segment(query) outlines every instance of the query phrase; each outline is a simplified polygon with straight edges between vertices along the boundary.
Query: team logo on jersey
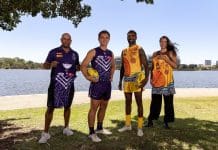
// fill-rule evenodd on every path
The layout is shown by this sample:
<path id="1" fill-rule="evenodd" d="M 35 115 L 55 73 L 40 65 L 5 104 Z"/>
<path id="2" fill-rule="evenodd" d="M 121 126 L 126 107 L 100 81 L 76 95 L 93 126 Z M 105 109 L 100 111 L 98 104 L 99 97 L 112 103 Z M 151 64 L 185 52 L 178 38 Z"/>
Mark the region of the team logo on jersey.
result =
<path id="1" fill-rule="evenodd" d="M 99 66 L 102 66 L 100 67 L 106 71 L 108 71 L 111 67 L 111 57 L 107 58 L 109 57 L 99 56 L 98 56 L 95 61 Z"/>
<path id="2" fill-rule="evenodd" d="M 63 56 L 64 55 L 60 52 L 57 52 L 56 55 L 57 58 L 62 58 Z"/>

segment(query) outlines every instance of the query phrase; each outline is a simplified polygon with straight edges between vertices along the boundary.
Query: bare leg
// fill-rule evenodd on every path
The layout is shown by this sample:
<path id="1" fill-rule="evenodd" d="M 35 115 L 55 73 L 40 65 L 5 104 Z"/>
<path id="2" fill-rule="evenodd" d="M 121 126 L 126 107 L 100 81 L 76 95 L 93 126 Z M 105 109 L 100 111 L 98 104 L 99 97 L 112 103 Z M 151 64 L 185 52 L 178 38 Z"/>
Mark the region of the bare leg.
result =
<path id="1" fill-rule="evenodd" d="M 99 100 L 93 100 L 92 98 L 90 105 L 90 109 L 88 115 L 88 121 L 89 129 L 93 130 L 91 131 L 90 132 L 91 135 L 93 133 L 95 120 L 96 112 L 99 106 L 101 101 Z"/>
<path id="2" fill-rule="evenodd" d="M 97 115 L 98 119 L 98 122 L 103 122 L 105 115 L 106 109 L 108 105 L 108 101 L 102 100 L 100 104 L 100 107 L 98 111 L 98 117 Z"/>
<path id="3" fill-rule="evenodd" d="M 125 103 L 125 107 L 126 115 L 130 115 L 131 113 L 132 97 L 132 93 L 125 93 L 125 100 L 126 98 Z"/>
<path id="4" fill-rule="evenodd" d="M 48 107 L 46 112 L 45 115 L 45 123 L 44 132 L 48 133 L 51 122 L 53 118 L 53 116 L 54 108 Z"/>
<path id="5" fill-rule="evenodd" d="M 108 101 L 104 100 L 101 100 L 100 107 L 98 111 L 97 117 L 98 121 L 97 131 L 98 130 L 102 130 L 103 128 L 103 121 L 105 116 L 106 108 L 107 110 Z"/>
<path id="6" fill-rule="evenodd" d="M 134 93 L 137 105 L 138 111 L 138 117 L 143 117 L 143 109 L 142 96 L 142 92 L 136 92 Z"/>
<path id="7" fill-rule="evenodd" d="M 68 108 L 64 108 L 64 117 L 65 125 L 64 125 L 66 129 L 69 125 L 69 122 L 71 113 L 71 109 L 69 106 Z"/>

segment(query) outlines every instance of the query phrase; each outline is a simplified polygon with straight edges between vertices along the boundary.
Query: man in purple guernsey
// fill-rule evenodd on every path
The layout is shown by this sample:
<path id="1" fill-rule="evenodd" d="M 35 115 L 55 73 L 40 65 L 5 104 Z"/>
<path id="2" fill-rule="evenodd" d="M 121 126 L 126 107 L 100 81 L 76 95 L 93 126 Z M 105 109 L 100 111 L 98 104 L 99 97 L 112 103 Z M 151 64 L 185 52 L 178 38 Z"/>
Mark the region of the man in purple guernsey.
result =
<path id="1" fill-rule="evenodd" d="M 48 132 L 53 116 L 54 109 L 56 108 L 60 108 L 64 107 L 64 119 L 65 123 L 63 131 L 63 135 L 64 134 L 68 136 L 73 135 L 73 130 L 72 132 L 69 128 L 69 121 L 71 110 L 71 106 L 74 95 L 74 80 L 76 77 L 76 71 L 78 71 L 80 67 L 79 62 L 79 58 L 78 53 L 70 48 L 71 41 L 71 37 L 69 33 L 64 33 L 61 38 L 61 41 L 62 45 L 50 51 L 45 62 L 43 66 L 44 66 L 45 69 L 51 69 L 51 75 L 50 84 L 48 90 L 47 106 L 47 110 L 45 114 L 45 124 L 44 131 L 41 136 L 39 143 L 46 143 L 49 138 L 50 140 L 50 135 Z"/>
<path id="2" fill-rule="evenodd" d="M 104 30 L 98 34 L 98 41 L 99 39 L 100 46 L 89 51 L 86 56 L 81 65 L 81 70 L 86 79 L 90 81 L 91 82 L 89 92 L 89 97 L 91 98 L 91 102 L 90 109 L 88 115 L 89 134 L 89 138 L 94 142 L 100 142 L 101 140 L 96 134 L 96 133 L 109 135 L 109 134 L 113 134 L 108 130 L 103 128 L 103 122 L 108 102 L 111 96 L 111 83 L 115 69 L 115 62 L 114 57 L 112 51 L 108 50 L 107 46 L 109 42 L 110 38 L 110 34 L 108 31 Z M 98 73 L 100 78 L 96 78 L 91 76 L 87 73 L 87 68 L 90 62 L 93 69 L 95 69 Z M 94 127 L 96 114 L 97 112 L 97 128 L 95 132 Z"/>

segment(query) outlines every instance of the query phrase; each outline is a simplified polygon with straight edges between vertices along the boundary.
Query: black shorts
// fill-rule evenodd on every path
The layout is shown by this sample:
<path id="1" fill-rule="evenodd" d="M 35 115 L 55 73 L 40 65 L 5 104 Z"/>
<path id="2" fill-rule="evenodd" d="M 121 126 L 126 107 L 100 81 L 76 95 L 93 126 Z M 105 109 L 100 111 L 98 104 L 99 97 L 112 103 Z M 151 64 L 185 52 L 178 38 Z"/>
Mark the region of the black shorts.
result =
<path id="1" fill-rule="evenodd" d="M 61 108 L 59 107 L 54 106 L 54 89 L 55 91 L 54 86 L 55 88 L 54 84 L 50 83 L 48 90 L 47 103 L 47 107 L 56 108 Z M 74 90 L 74 85 L 72 85 L 71 88 L 69 95 L 68 101 L 66 105 L 65 104 L 64 108 L 68 108 L 71 107 L 74 96 L 75 88 Z"/>

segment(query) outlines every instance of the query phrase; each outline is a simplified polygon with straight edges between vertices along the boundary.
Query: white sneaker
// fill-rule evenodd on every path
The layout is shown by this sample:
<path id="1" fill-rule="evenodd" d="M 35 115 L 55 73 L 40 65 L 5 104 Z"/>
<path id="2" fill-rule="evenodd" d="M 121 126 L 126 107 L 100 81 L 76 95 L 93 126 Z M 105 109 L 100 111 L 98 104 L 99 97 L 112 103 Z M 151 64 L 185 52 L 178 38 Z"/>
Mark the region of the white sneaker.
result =
<path id="1" fill-rule="evenodd" d="M 69 136 L 73 135 L 73 131 L 71 130 L 67 127 L 68 128 L 64 128 L 63 130 L 63 134 Z"/>
<path id="2" fill-rule="evenodd" d="M 138 128 L 137 135 L 140 137 L 142 137 L 144 134 L 142 129 Z"/>
<path id="3" fill-rule="evenodd" d="M 41 135 L 41 137 L 39 141 L 38 142 L 38 143 L 43 144 L 43 143 L 47 143 L 47 140 L 49 140 L 51 136 L 49 135 L 51 134 L 47 133 L 43 132 Z"/>
<path id="4" fill-rule="evenodd" d="M 107 129 L 103 129 L 101 130 L 96 130 L 95 133 L 99 134 L 110 135 L 113 133 Z"/>
<path id="5" fill-rule="evenodd" d="M 118 128 L 118 132 L 123 132 L 132 130 L 132 127 L 130 126 L 125 126 L 123 127 L 119 129 Z"/>
<path id="6" fill-rule="evenodd" d="M 93 142 L 101 142 L 101 140 L 96 134 L 92 134 L 88 136 L 92 141 Z"/>

